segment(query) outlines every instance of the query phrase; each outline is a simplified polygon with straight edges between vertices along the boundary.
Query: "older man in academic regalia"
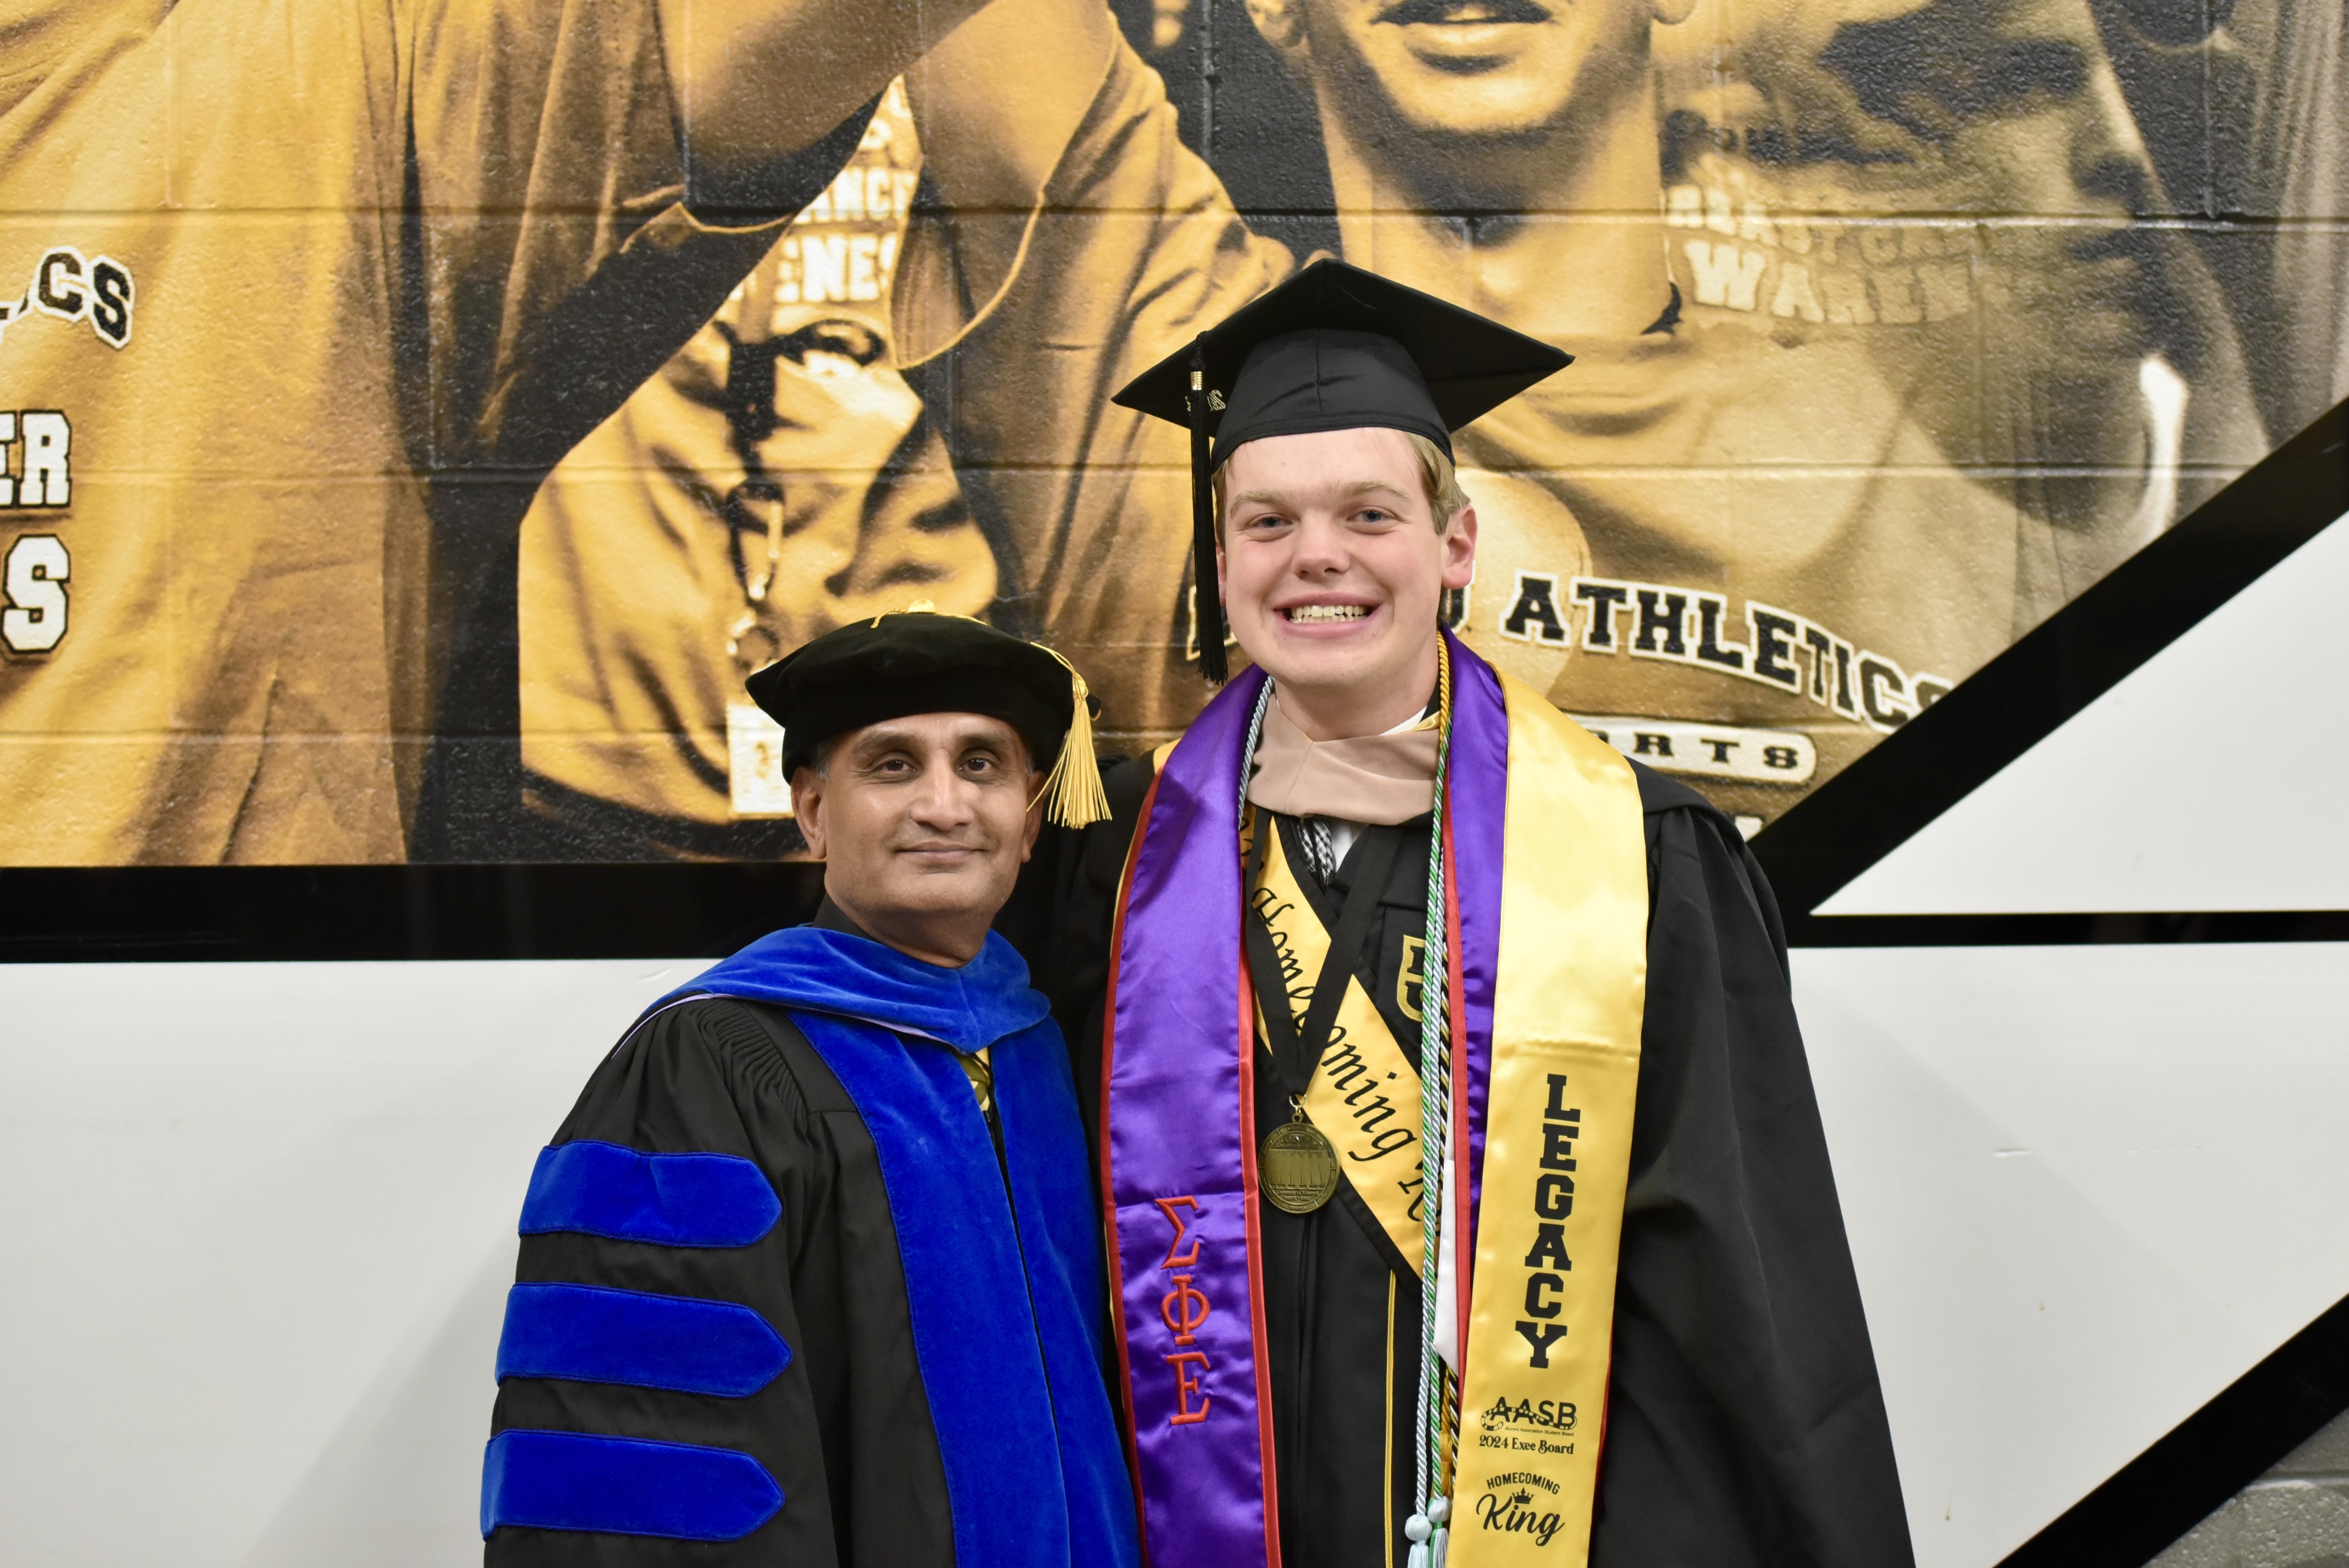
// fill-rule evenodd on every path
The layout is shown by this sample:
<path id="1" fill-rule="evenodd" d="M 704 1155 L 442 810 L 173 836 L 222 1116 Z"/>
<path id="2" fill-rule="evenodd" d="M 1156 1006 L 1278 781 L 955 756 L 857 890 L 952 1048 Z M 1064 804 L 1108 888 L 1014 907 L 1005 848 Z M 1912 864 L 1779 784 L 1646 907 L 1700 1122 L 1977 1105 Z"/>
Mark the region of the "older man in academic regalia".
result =
<path id="1" fill-rule="evenodd" d="M 1102 810 L 1082 682 L 1057 655 L 970 620 L 916 610 L 831 632 L 750 679 L 750 693 L 781 726 L 800 826 L 825 865 L 825 898 L 812 923 L 769 934 L 650 1008 L 601 1066 L 534 1171 L 523 1211 L 521 1263 L 507 1308 L 481 1510 L 489 1564 L 859 1564 L 877 1568 L 1120 1568 L 1138 1562 L 1132 1494 L 1108 1399 L 1101 1239 L 1065 1047 L 1020 958 L 990 928 L 1038 835 L 1048 796 L 1057 820 L 1082 825 Z"/>
<path id="2" fill-rule="evenodd" d="M 1198 655 L 1211 680 L 1225 676 L 1225 622 L 1251 662 L 1172 748 L 1108 776 L 1113 819 L 1088 833 L 1061 886 L 1061 1005 L 1102 1096 L 1099 1142 L 1143 1532 L 1154 1568 L 1412 1567 L 1895 1568 L 1912 1560 L 1882 1399 L 1798 1030 L 1775 904 L 1733 825 L 1692 791 L 1632 762 L 1445 634 L 1442 608 L 1474 575 L 1476 517 L 1454 472 L 1450 432 L 1566 366 L 1557 349 L 1339 262 L 1318 263 L 1128 386 L 1120 402 L 1189 426 L 1195 463 Z"/>

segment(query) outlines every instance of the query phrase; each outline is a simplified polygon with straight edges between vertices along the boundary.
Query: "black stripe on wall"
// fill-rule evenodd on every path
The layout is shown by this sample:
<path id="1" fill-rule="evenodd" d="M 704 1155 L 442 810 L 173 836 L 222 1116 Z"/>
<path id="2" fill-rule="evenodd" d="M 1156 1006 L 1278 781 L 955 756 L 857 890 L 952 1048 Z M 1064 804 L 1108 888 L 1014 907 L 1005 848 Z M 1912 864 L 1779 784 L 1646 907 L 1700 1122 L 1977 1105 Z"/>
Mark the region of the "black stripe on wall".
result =
<path id="1" fill-rule="evenodd" d="M 2349 511 L 2349 403 L 2344 401 L 2250 470 L 1764 829 L 1752 841 L 1785 910 L 1811 911 Z"/>
<path id="2" fill-rule="evenodd" d="M 2221 912 L 1819 916 L 1786 914 L 1789 946 L 1815 948 L 1845 947 L 2012 946 L 2190 943 L 2349 942 L 2349 911 L 2232 911 Z"/>
<path id="3" fill-rule="evenodd" d="M 49 868 L 0 870 L 0 962 L 404 960 L 720 956 L 778 927 L 806 921 L 821 898 L 822 865 L 792 862 L 449 865 L 340 867 Z"/>
<path id="4" fill-rule="evenodd" d="M 2349 1406 L 2349 1298 L 2344 1298 L 2012 1553 L 1999 1568 L 2141 1568 Z"/>
<path id="5" fill-rule="evenodd" d="M 771 930 L 809 919 L 823 891 L 820 864 L 792 862 L 514 864 L 464 866 L 0 869 L 0 963 L 718 957 Z M 2015 946 L 2199 942 L 2349 942 L 2349 911 L 1857 916 L 1786 915 L 1790 944 L 1798 947 Z"/>

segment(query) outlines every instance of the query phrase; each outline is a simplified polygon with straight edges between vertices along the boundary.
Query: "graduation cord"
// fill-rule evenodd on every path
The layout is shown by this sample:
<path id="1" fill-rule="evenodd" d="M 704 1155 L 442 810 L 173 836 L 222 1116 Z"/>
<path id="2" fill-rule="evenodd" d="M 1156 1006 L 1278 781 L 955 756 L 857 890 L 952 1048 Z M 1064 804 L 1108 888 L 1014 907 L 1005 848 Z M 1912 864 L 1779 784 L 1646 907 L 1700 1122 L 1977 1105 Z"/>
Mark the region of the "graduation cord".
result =
<path id="1" fill-rule="evenodd" d="M 1452 714 L 1452 681 L 1448 650 L 1439 648 L 1439 741 L 1433 784 L 1434 817 L 1431 825 L 1421 985 L 1422 1171 L 1423 1253 L 1421 1261 L 1422 1321 L 1416 1511 L 1404 1524 L 1411 1545 L 1408 1568 L 1443 1568 L 1448 1542 L 1449 1441 L 1454 1386 L 1435 1346 L 1441 1251 L 1452 1239 L 1442 1233 L 1447 1197 L 1444 1179 L 1449 1143 L 1451 1101 L 1444 827 Z M 1466 1289 L 1465 1279 L 1455 1281 L 1455 1289 Z"/>

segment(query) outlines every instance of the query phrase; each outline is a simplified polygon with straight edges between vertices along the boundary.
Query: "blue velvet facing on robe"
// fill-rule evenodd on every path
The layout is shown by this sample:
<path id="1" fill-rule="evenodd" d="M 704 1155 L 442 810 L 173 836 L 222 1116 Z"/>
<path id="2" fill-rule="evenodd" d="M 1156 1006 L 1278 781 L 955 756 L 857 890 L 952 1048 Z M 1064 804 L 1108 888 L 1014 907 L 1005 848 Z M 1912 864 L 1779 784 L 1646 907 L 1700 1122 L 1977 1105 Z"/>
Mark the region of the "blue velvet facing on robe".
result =
<path id="1" fill-rule="evenodd" d="M 750 1455 L 731 1449 L 560 1431 L 509 1429 L 491 1440 L 485 1460 L 480 1524 L 485 1539 L 499 1524 L 712 1542 L 738 1540 L 766 1523 L 783 1505 L 784 1495 L 768 1470 Z"/>
<path id="2" fill-rule="evenodd" d="M 843 1084 L 873 1137 L 903 1262 L 917 1359 L 943 1460 L 958 1568 L 1127 1568 L 1139 1561 L 1130 1482 L 1104 1381 L 1105 1287 L 1098 1224 L 1067 1053 L 1044 998 L 1029 986 L 1025 964 L 999 935 L 959 970 L 926 965 L 860 936 L 802 926 L 764 937 L 663 1000 L 711 993 L 781 1005 Z M 1004 1164 L 956 1054 L 989 1048 Z"/>
<path id="3" fill-rule="evenodd" d="M 606 1142 L 578 1140 L 542 1150 L 532 1175 L 519 1229 L 525 1235 L 567 1231 L 668 1246 L 733 1247 L 750 1244 L 767 1233 L 781 1215 L 781 1202 L 755 1162 L 737 1155 L 718 1153 L 648 1154 Z"/>
<path id="4" fill-rule="evenodd" d="M 655 1005 L 654 1010 L 691 995 L 718 994 L 779 1005 L 797 1014 L 817 1013 L 877 1024 L 895 1033 L 927 1037 L 968 1054 L 1045 1022 L 1050 1015 L 1048 999 L 1030 986 L 1027 965 L 1009 943 L 991 932 L 979 955 L 958 969 L 929 965 L 865 938 L 811 925 L 773 932 L 714 965 Z"/>
<path id="5" fill-rule="evenodd" d="M 766 1387 L 791 1364 L 792 1350 L 760 1312 L 738 1303 L 576 1284 L 524 1283 L 510 1289 L 495 1377 L 532 1377 L 613 1383 L 729 1398 L 745 1398 Z"/>

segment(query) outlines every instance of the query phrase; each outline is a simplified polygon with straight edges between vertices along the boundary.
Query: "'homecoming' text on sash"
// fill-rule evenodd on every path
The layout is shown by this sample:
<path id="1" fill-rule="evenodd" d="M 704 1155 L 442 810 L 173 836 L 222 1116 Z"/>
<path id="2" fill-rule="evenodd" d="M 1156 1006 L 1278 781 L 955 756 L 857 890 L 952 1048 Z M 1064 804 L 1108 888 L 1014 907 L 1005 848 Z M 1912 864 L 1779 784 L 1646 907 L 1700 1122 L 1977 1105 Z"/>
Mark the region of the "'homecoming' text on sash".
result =
<path id="1" fill-rule="evenodd" d="M 1336 1147 L 1341 1171 L 1414 1272 L 1423 1244 L 1422 1079 L 1350 966 L 1345 993 L 1304 1101 L 1305 1114 Z M 1301 1022 L 1331 939 L 1288 865 L 1282 841 L 1268 816 L 1259 816 L 1259 830 L 1271 832 L 1264 869 L 1250 903 L 1267 921 L 1282 969 L 1291 1016 Z"/>

